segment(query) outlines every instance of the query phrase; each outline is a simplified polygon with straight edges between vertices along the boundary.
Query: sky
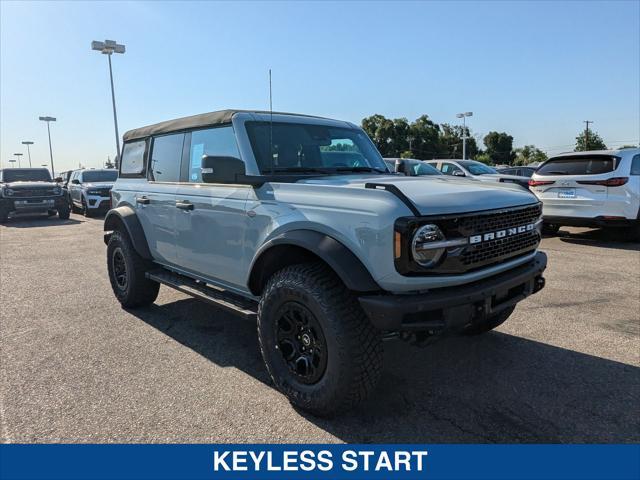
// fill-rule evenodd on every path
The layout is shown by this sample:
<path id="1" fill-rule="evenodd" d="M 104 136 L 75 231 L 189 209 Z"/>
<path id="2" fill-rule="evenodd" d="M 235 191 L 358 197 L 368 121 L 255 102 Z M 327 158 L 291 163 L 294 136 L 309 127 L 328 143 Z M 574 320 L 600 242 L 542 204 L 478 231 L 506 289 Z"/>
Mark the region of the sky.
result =
<path id="1" fill-rule="evenodd" d="M 379 113 L 391 118 L 407 117 L 410 121 L 425 113 L 436 123 L 457 123 L 456 112 L 473 111 L 468 124 L 478 139 L 495 129 L 514 136 L 514 147 L 532 143 L 550 154 L 570 150 L 587 119 L 610 147 L 640 142 L 640 0 L 551 2 L 539 1 L 362 2 L 26 2 L 0 1 L 0 159 L 5 167 L 16 152 L 24 153 L 22 164 L 28 163 L 24 140 L 34 141 L 31 151 L 34 166 L 50 163 L 46 124 L 37 118 L 46 114 L 58 118 L 50 127 L 56 172 L 82 166 L 99 168 L 116 151 L 107 57 L 90 49 L 91 40 L 113 39 L 126 45 L 126 54 L 112 56 L 120 136 L 126 130 L 173 118 L 228 108 L 269 109 L 268 69 L 273 69 L 273 110 L 319 115 L 360 123 L 363 117 Z"/>

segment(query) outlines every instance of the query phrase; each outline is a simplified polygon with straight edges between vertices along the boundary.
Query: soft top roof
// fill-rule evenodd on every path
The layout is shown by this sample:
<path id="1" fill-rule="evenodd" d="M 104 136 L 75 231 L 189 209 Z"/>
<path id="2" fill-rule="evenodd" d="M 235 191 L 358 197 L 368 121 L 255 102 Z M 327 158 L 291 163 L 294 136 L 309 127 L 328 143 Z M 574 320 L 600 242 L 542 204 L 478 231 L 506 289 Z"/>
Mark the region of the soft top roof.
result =
<path id="1" fill-rule="evenodd" d="M 269 111 L 247 110 L 230 109 L 201 114 L 166 121 L 143 127 L 127 131 L 123 138 L 125 142 L 131 140 L 145 138 L 149 136 L 179 131 L 196 128 L 212 126 L 223 124 L 229 124 L 236 113 L 244 112 L 246 113 L 269 114 Z M 288 115 L 310 117 L 314 116 L 290 113 L 278 112 L 271 112 L 275 115 Z"/>

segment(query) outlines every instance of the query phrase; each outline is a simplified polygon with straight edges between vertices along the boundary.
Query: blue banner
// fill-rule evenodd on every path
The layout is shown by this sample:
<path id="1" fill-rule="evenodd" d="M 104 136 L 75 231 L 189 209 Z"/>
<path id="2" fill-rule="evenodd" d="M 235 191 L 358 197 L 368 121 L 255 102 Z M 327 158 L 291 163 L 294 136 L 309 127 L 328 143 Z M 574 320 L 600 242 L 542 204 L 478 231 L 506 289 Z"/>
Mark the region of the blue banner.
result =
<path id="1" fill-rule="evenodd" d="M 0 479 L 191 479 L 278 480 L 315 479 L 321 480 L 392 479 L 632 479 L 640 479 L 640 445 L 306 445 L 75 445 L 0 445 Z"/>

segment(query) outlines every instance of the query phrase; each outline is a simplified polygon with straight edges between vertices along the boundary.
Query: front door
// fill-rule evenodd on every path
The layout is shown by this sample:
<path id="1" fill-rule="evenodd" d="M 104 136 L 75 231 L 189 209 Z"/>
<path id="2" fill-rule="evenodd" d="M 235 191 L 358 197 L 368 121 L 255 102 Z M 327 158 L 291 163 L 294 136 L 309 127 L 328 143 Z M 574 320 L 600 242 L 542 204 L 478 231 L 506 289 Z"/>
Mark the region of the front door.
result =
<path id="1" fill-rule="evenodd" d="M 181 184 L 176 191 L 176 209 L 177 259 L 179 266 L 187 271 L 211 280 L 226 288 L 245 291 L 246 270 L 250 260 L 244 250 L 244 241 L 250 218 L 246 212 L 246 203 L 251 187 L 244 185 L 210 184 L 202 183 L 201 170 L 202 155 L 227 156 L 240 157 L 231 125 L 194 131 L 186 135 Z"/>

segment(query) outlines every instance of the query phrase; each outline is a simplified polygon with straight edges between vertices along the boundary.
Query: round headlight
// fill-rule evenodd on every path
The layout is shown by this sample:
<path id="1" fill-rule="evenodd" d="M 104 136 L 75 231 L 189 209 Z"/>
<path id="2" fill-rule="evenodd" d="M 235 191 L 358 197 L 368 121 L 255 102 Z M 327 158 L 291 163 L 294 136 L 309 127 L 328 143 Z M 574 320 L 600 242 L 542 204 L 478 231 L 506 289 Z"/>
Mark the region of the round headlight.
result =
<path id="1" fill-rule="evenodd" d="M 434 245 L 445 240 L 444 235 L 437 225 L 428 224 L 420 227 L 414 235 L 412 242 L 412 254 L 415 261 L 422 266 L 429 268 L 434 267 L 439 261 L 445 252 L 445 248 Z"/>
<path id="2" fill-rule="evenodd" d="M 55 187 L 54 187 L 53 191 L 55 195 L 57 195 L 61 193 L 61 188 L 57 186 Z"/>
<path id="3" fill-rule="evenodd" d="M 7 187 L 4 191 L 5 195 L 7 196 L 11 196 L 15 193 L 14 192 L 12 189 L 8 188 Z"/>

